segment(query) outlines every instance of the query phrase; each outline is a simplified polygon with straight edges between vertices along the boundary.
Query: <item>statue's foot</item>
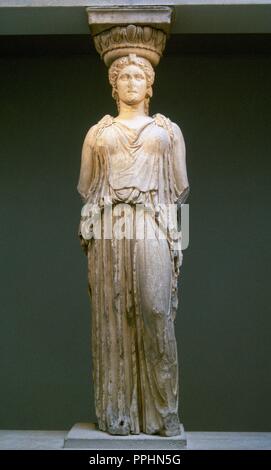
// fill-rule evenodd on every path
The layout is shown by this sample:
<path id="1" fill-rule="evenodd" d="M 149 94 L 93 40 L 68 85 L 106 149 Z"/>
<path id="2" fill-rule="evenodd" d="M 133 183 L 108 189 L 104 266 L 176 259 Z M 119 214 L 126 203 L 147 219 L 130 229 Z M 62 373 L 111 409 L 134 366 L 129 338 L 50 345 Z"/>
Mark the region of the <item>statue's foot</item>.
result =
<path id="1" fill-rule="evenodd" d="M 181 431 L 180 426 L 177 428 L 167 429 L 163 429 L 158 433 L 162 436 L 165 437 L 169 437 L 176 436 L 181 434 Z"/>
<path id="2" fill-rule="evenodd" d="M 161 436 L 168 437 L 179 435 L 181 434 L 181 429 L 178 415 L 173 413 L 164 418 L 164 423 L 163 429 L 161 429 L 159 433 Z"/>
<path id="3" fill-rule="evenodd" d="M 113 435 L 129 435 L 130 433 L 130 427 L 128 423 L 123 421 L 120 421 L 120 422 L 113 425 L 110 425 L 108 429 L 108 432 Z"/>

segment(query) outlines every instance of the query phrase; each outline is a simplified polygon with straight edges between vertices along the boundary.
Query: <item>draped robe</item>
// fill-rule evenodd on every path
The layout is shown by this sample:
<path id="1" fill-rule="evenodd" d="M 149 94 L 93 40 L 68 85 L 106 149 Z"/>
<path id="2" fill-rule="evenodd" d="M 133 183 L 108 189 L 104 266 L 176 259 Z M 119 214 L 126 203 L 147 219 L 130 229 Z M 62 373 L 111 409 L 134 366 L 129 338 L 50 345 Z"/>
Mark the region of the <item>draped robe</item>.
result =
<path id="1" fill-rule="evenodd" d="M 184 203 L 189 190 L 186 172 L 184 142 L 179 127 L 161 114 L 157 114 L 138 129 L 132 129 L 111 116 L 106 115 L 88 132 L 83 147 L 81 168 L 78 189 L 85 203 L 100 209 L 102 219 L 100 237 L 88 239 L 85 228 L 89 217 L 81 216 L 79 234 L 88 258 L 88 277 L 92 308 L 92 363 L 95 397 L 95 408 L 99 429 L 114 434 L 137 434 L 142 432 L 167 436 L 179 434 L 180 430 L 178 411 L 179 393 L 177 348 L 174 327 L 177 304 L 177 278 L 182 259 L 182 252 L 176 249 L 169 228 L 162 229 L 163 205 Z M 117 237 L 113 229 L 111 240 L 105 236 L 103 221 L 106 207 L 120 208 L 123 203 L 128 204 L 130 209 L 125 215 L 125 237 Z M 143 207 L 143 233 L 148 236 L 136 238 L 136 206 Z M 121 210 L 117 213 L 116 220 L 123 214 Z"/>

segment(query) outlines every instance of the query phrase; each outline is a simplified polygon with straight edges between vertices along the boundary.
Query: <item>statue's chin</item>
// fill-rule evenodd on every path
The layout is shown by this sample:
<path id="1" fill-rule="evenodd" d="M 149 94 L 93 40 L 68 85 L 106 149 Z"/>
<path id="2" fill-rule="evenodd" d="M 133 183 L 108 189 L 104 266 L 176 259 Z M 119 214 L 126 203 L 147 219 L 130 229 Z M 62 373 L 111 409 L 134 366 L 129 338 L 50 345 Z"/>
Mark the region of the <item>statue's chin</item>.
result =
<path id="1" fill-rule="evenodd" d="M 127 99 L 123 102 L 127 105 L 137 105 L 141 103 L 141 102 L 145 100 L 138 100 L 135 96 L 134 98 L 128 99 Z"/>

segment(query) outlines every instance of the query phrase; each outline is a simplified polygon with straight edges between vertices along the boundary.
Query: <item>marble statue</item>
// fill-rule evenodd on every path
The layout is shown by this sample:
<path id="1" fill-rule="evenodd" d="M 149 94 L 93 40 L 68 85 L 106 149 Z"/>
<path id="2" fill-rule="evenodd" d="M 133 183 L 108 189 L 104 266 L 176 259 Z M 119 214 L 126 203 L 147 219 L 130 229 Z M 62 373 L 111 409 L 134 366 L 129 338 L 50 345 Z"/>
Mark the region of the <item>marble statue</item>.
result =
<path id="1" fill-rule="evenodd" d="M 144 433 L 165 436 L 174 436 L 180 434 L 178 407 L 179 397 L 177 348 L 174 327 L 177 305 L 177 279 L 182 260 L 182 251 L 177 249 L 171 226 L 166 224 L 165 209 L 170 205 L 182 206 L 188 195 L 189 187 L 186 168 L 185 145 L 180 127 L 162 114 L 149 115 L 149 106 L 155 75 L 153 58 L 141 48 L 128 49 L 123 48 L 109 62 L 109 80 L 118 111 L 116 116 L 106 115 L 90 127 L 83 144 L 78 190 L 84 202 L 79 231 L 81 243 L 88 260 L 88 278 L 92 309 L 92 362 L 95 398 L 95 408 L 99 429 L 115 435 L 123 435 Z M 113 229 L 108 236 L 104 227 L 106 209 L 113 208 Z M 94 236 L 95 220 L 94 214 L 99 215 L 99 236 Z M 136 220 L 141 220 L 141 236 L 137 237 Z M 122 219 L 121 237 L 114 224 Z M 137 218 L 137 208 L 144 208 L 141 218 Z"/>

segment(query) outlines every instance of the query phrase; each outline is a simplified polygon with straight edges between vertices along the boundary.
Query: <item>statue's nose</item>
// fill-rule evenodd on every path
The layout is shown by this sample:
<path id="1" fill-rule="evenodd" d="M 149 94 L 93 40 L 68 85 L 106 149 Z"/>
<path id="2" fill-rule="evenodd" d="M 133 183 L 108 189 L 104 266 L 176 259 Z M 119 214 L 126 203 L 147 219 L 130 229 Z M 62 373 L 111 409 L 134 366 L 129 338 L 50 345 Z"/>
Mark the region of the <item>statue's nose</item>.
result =
<path id="1" fill-rule="evenodd" d="M 129 85 L 137 83 L 136 82 L 136 80 L 135 79 L 131 77 L 130 79 L 129 77 L 129 82 L 128 80 Z"/>

